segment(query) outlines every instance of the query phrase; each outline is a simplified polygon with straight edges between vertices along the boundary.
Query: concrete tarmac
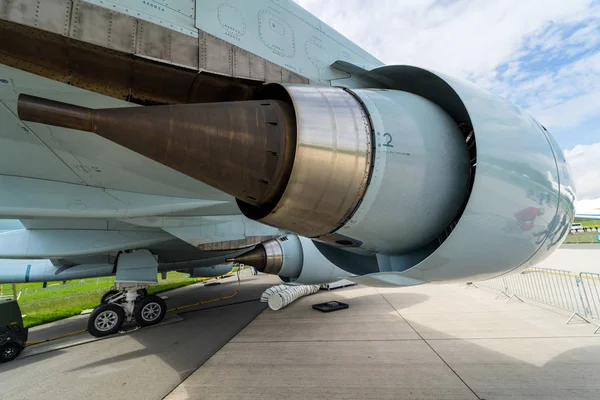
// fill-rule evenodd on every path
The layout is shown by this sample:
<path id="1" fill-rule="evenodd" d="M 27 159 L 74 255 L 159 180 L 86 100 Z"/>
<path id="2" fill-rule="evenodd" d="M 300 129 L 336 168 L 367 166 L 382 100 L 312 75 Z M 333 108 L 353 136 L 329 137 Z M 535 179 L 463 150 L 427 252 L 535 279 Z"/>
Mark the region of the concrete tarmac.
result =
<path id="1" fill-rule="evenodd" d="M 174 315 L 165 324 L 78 345 L 75 337 L 37 354 L 32 353 L 0 367 L 0 397 L 8 399 L 103 399 L 115 397 L 133 399 L 309 399 L 313 398 L 334 399 L 600 399 L 600 334 L 593 335 L 595 326 L 585 323 L 564 324 L 569 315 L 558 310 L 515 301 L 495 300 L 496 291 L 462 285 L 428 285 L 404 288 L 378 289 L 359 286 L 319 293 L 302 299 L 275 313 L 257 301 L 264 289 L 279 282 L 277 277 L 245 277 L 239 296 L 221 303 L 214 303 Z M 169 307 L 233 292 L 237 281 L 231 279 L 217 286 L 183 288 L 167 293 Z M 311 304 L 337 299 L 350 305 L 349 309 L 327 314 L 312 309 Z"/>
<path id="2" fill-rule="evenodd" d="M 169 400 L 194 399 L 280 399 L 482 399 L 491 400 L 520 399 L 600 399 L 600 335 L 593 335 L 594 325 L 579 323 L 565 325 L 568 314 L 530 304 L 495 300 L 495 292 L 452 284 L 390 289 L 358 287 L 319 293 L 302 299 L 277 313 L 267 309 L 168 396 Z M 327 314 L 311 309 L 310 304 L 334 300 L 350 303 L 349 309 Z"/>
<path id="3" fill-rule="evenodd" d="M 0 365 L 0 398 L 13 400 L 24 399 L 40 399 L 91 400 L 112 398 L 143 399 L 161 399 L 179 384 L 265 309 L 266 305 L 257 301 L 265 289 L 280 282 L 278 278 L 261 275 L 244 277 L 239 295 L 233 298 L 182 311 L 167 318 L 167 322 L 153 327 L 144 328 L 128 334 L 115 335 L 99 340 L 85 334 L 27 348 L 19 358 L 12 362 Z M 168 307 L 174 307 L 230 294 L 237 288 L 237 279 L 229 278 L 219 285 L 207 287 L 191 286 L 166 293 Z M 85 317 L 76 317 L 57 324 L 51 324 L 33 330 L 31 340 L 85 328 Z"/>

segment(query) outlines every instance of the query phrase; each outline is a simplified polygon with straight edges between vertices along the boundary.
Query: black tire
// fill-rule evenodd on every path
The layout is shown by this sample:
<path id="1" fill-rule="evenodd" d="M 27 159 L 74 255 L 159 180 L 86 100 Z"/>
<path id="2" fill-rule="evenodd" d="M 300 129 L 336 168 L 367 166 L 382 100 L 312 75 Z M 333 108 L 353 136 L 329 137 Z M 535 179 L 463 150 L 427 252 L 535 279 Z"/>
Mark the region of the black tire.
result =
<path id="1" fill-rule="evenodd" d="M 88 320 L 87 330 L 92 335 L 96 337 L 104 337 L 118 332 L 125 320 L 125 313 L 122 307 L 116 304 L 108 303 L 110 304 L 102 304 L 95 309 L 91 314 Z"/>
<path id="2" fill-rule="evenodd" d="M 166 303 L 163 299 L 155 295 L 151 295 L 141 299 L 134 309 L 134 318 L 139 325 L 143 327 L 157 324 L 162 321 L 166 313 L 167 308 Z"/>
<path id="3" fill-rule="evenodd" d="M 144 289 L 138 289 L 137 291 L 138 297 L 135 302 L 136 304 L 140 302 L 144 297 L 148 296 L 148 292 L 146 288 L 142 288 Z"/>
<path id="4" fill-rule="evenodd" d="M 108 302 L 108 298 L 109 298 L 121 292 L 117 290 L 110 290 L 104 294 L 101 298 L 101 304 L 107 304 Z"/>
<path id="5" fill-rule="evenodd" d="M 13 360 L 19 355 L 23 348 L 17 344 L 13 343 L 8 343 L 0 347 L 0 363 L 8 362 Z"/>

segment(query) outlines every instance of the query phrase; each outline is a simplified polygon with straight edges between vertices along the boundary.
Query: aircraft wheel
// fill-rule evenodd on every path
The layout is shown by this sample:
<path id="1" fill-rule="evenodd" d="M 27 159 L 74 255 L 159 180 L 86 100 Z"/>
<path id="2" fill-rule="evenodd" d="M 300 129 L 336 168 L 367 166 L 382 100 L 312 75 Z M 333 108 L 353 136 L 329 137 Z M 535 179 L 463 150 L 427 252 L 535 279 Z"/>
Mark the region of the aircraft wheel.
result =
<path id="1" fill-rule="evenodd" d="M 162 321 L 166 313 L 167 308 L 166 303 L 163 299 L 155 295 L 151 295 L 141 299 L 134 309 L 134 317 L 137 323 L 142 327 L 154 325 Z"/>
<path id="2" fill-rule="evenodd" d="M 14 360 L 20 353 L 22 350 L 22 348 L 16 344 L 10 343 L 0 346 L 0 363 L 2 363 Z"/>
<path id="3" fill-rule="evenodd" d="M 118 332 L 125 320 L 125 312 L 122 307 L 116 304 L 107 303 L 109 304 L 102 304 L 95 309 L 91 314 L 88 321 L 88 332 L 95 337 L 104 337 Z"/>
<path id="4" fill-rule="evenodd" d="M 115 295 L 120 293 L 120 291 L 116 290 L 110 290 L 104 294 L 101 298 L 101 304 L 104 304 L 108 303 L 109 298 L 110 298 Z"/>
<path id="5" fill-rule="evenodd" d="M 134 303 L 138 304 L 144 297 L 148 296 L 148 292 L 146 288 L 142 288 L 144 289 L 138 289 L 137 292 L 138 296 Z"/>

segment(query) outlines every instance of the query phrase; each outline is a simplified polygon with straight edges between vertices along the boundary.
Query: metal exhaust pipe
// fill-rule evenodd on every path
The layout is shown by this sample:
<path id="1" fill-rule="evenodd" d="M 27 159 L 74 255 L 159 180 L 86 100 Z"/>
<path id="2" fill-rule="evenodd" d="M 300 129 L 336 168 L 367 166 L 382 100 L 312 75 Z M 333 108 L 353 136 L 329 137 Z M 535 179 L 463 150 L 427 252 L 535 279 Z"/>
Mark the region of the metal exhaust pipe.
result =
<path id="1" fill-rule="evenodd" d="M 18 98 L 18 114 L 21 120 L 91 132 L 227 193 L 246 203 L 256 206 L 274 205 L 285 189 L 293 165 L 296 143 L 296 124 L 293 106 L 278 100 L 265 100 L 100 109 L 92 109 L 23 94 Z"/>

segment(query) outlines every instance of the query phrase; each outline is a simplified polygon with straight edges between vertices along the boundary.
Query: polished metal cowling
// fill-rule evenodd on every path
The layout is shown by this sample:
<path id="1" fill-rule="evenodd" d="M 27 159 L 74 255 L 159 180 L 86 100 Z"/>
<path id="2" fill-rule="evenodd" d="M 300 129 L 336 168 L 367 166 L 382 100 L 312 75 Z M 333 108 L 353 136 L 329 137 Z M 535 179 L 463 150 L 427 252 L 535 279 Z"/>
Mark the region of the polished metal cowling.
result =
<path id="1" fill-rule="evenodd" d="M 247 215 L 267 224 L 286 229 L 307 237 L 324 237 L 335 231 L 347 221 L 359 205 L 367 186 L 372 160 L 372 130 L 368 115 L 357 99 L 350 93 L 340 88 L 310 86 L 304 85 L 283 85 L 293 105 L 296 121 L 296 140 L 293 164 L 286 188 L 278 202 L 268 209 L 259 211 L 241 204 L 241 209 Z"/>

